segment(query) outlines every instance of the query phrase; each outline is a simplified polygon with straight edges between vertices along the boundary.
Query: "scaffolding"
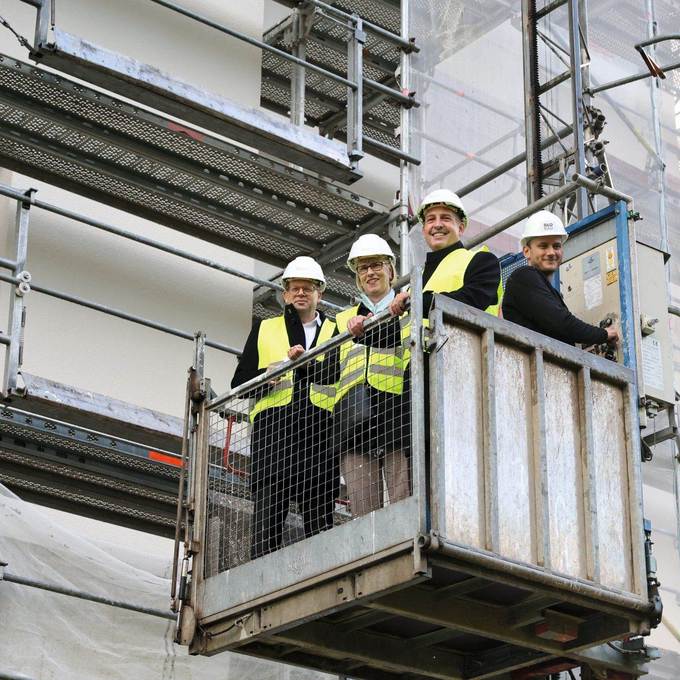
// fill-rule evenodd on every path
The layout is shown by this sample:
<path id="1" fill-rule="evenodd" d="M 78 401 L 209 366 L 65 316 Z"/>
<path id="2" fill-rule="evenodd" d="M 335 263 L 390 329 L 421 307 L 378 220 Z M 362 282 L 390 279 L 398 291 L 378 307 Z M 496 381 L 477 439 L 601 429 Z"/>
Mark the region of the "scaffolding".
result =
<path id="1" fill-rule="evenodd" d="M 649 35 L 634 41 L 649 70 L 604 84 L 589 76 L 589 11 L 584 0 L 522 1 L 524 110 L 519 117 L 481 99 L 475 104 L 502 116 L 508 129 L 473 152 L 427 131 L 429 89 L 453 92 L 435 71 L 415 64 L 426 41 L 437 38 L 438 3 L 429 3 L 425 22 L 411 3 L 388 0 L 288 1 L 291 15 L 256 39 L 167 0 L 147 1 L 262 50 L 261 107 L 288 117 L 291 124 L 181 82 L 151 66 L 102 48 L 59 29 L 59 0 L 21 0 L 36 9 L 35 36 L 24 43 L 37 66 L 0 54 L 0 164 L 4 167 L 142 217 L 279 268 L 298 255 L 311 255 L 323 266 L 329 280 L 325 302 L 330 310 L 343 308 L 354 293 L 354 278 L 344 264 L 349 245 L 362 233 L 379 233 L 400 240 L 402 275 L 410 271 L 409 233 L 414 205 L 423 190 L 459 179 L 455 172 L 476 162 L 485 172 L 455 189 L 464 197 L 504 177 L 511 177 L 512 186 L 501 198 L 522 187 L 525 175 L 515 170 L 526 162 L 526 208 L 474 233 L 465 244 L 471 247 L 502 233 L 531 211 L 544 207 L 558 209 L 571 221 L 587 217 L 603 204 L 631 198 L 614 188 L 601 134 L 605 116 L 594 106 L 595 97 L 617 86 L 670 72 L 680 65 L 673 60 L 659 67 L 654 60 L 655 46 L 678 35 L 659 35 L 650 11 Z M 0 195 L 16 200 L 16 250 L 0 262 L 0 281 L 10 285 L 10 318 L 0 341 L 6 353 L 2 395 L 11 400 L 0 412 L 2 480 L 31 499 L 165 535 L 173 534 L 178 482 L 183 494 L 182 461 L 183 423 L 178 419 L 22 373 L 23 334 L 33 293 L 53 297 L 191 341 L 196 337 L 191 327 L 178 328 L 40 284 L 40 273 L 26 269 L 28 221 L 33 210 L 47 211 L 254 283 L 253 315 L 262 319 L 278 311 L 278 282 L 256 277 L 42 200 L 33 192 L 0 185 Z M 472 2 L 457 14 L 460 43 L 439 46 L 442 61 L 517 14 L 506 2 Z M 385 205 L 357 194 L 349 185 L 361 177 L 362 158 L 367 154 L 401 167 L 397 205 Z M 456 160 L 431 175 L 423 168 L 428 146 L 443 145 Z M 526 152 L 517 147 L 506 161 L 487 160 L 485 155 L 525 135 Z M 653 93 L 654 153 L 661 159 L 663 136 Z M 526 667 L 555 651 L 526 646 L 522 662 Z M 370 607 L 358 613 L 357 628 L 387 615 Z M 240 350 L 209 338 L 205 345 L 236 356 Z M 668 249 L 668 221 L 663 208 L 659 216 L 664 235 L 662 250 Z M 666 198 L 662 164 L 655 174 L 664 207 Z M 294 637 L 278 640 L 291 648 L 305 644 Z M 450 591 L 464 593 L 471 585 L 466 578 Z M 243 482 L 231 460 L 230 483 Z M 219 404 L 206 394 L 223 426 Z M 609 655 L 594 662 L 615 664 Z M 422 418 L 413 428 L 422 436 Z M 593 14 L 608 12 L 604 2 Z M 475 210 L 482 213 L 497 197 Z M 536 607 L 521 612 L 535 617 Z M 334 511 L 343 519 L 342 503 Z"/>

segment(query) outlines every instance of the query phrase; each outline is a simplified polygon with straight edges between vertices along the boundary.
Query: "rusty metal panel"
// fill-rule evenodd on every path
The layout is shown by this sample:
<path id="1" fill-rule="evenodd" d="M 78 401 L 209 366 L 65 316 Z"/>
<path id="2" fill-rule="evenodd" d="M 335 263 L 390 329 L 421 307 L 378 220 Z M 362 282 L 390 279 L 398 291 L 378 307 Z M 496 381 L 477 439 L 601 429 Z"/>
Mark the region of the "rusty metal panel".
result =
<path id="1" fill-rule="evenodd" d="M 597 489 L 598 542 L 600 554 L 607 557 L 600 560 L 600 580 L 603 585 L 629 591 L 634 591 L 632 572 L 628 469 L 624 405 L 622 388 L 602 381 L 592 380 L 592 401 L 593 421 L 598 424 L 593 430 L 595 473 Z"/>
<path id="2" fill-rule="evenodd" d="M 646 598 L 641 568 L 640 493 L 636 472 L 640 465 L 635 443 L 634 375 L 624 367 L 516 326 L 447 299 L 437 298 L 431 317 L 434 350 L 430 358 L 432 448 L 431 453 L 432 528 L 447 545 L 455 545 L 461 554 L 496 556 L 511 571 L 518 562 L 539 567 L 548 580 L 570 578 L 599 587 L 603 595 L 616 591 Z"/>
<path id="3" fill-rule="evenodd" d="M 585 545 L 580 423 L 578 401 L 578 375 L 575 371 L 545 361 L 545 386 L 546 442 L 550 552 L 550 568 L 565 574 L 582 577 L 586 577 Z"/>
<path id="4" fill-rule="evenodd" d="M 319 577 L 406 541 L 412 540 L 419 532 L 418 498 L 413 496 L 394 504 L 390 505 L 302 541 L 288 545 L 274 552 L 205 579 L 203 586 L 201 618 L 243 606 L 261 597 L 274 598 L 278 592 L 307 580 Z"/>
<path id="5" fill-rule="evenodd" d="M 497 475 L 499 552 L 506 557 L 532 563 L 535 559 L 534 543 L 532 444 L 531 392 L 530 360 L 528 353 L 496 342 L 495 363 L 497 453 Z"/>
<path id="6" fill-rule="evenodd" d="M 439 393 L 441 400 L 433 410 L 442 427 L 442 440 L 440 444 L 438 474 L 444 478 L 438 480 L 441 495 L 437 500 L 438 529 L 453 541 L 474 546 L 484 546 L 484 478 L 482 457 L 483 449 L 483 429 L 480 415 L 482 400 L 481 342 L 478 334 L 461 327 L 446 327 L 447 340 L 438 354 L 439 362 L 435 371 L 436 379 L 445 383 Z"/>

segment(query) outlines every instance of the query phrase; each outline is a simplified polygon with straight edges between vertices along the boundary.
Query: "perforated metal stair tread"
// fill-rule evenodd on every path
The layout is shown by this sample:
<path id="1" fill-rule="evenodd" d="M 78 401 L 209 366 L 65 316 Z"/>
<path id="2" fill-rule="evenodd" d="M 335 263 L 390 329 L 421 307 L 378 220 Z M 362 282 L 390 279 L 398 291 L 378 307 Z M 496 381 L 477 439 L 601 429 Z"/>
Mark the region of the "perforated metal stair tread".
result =
<path id="1" fill-rule="evenodd" d="M 0 118 L 2 122 L 0 162 L 9 168 L 139 215 L 280 267 L 297 255 L 319 253 L 361 226 L 387 215 L 387 208 L 346 189 L 182 125 L 26 63 L 0 55 Z"/>
<path id="2" fill-rule="evenodd" d="M 308 71 L 305 75 L 305 122 L 341 139 L 346 139 L 345 111 L 347 100 L 346 87 Z M 371 138 L 396 149 L 400 148 L 397 133 L 400 116 L 400 105 L 383 95 L 365 88 L 363 117 L 366 151 L 391 162 L 399 162 L 396 157 L 388 155 L 370 142 Z M 338 22 L 317 13 L 313 18 L 306 46 L 306 60 L 338 74 L 346 73 L 347 64 L 346 31 Z M 291 63 L 271 53 L 263 53 L 261 105 L 284 115 L 291 110 Z M 363 52 L 363 65 L 365 77 L 396 89 L 395 73 L 399 65 L 399 51 L 394 44 L 368 31 Z M 370 11 L 369 3 L 359 3 L 361 7 L 355 7 L 355 3 L 333 3 L 344 11 L 355 11 L 363 17 L 399 34 L 399 7 L 392 7 L 380 14 Z M 290 52 L 291 48 L 286 32 L 291 20 L 290 16 L 268 31 L 263 40 L 277 48 Z"/>

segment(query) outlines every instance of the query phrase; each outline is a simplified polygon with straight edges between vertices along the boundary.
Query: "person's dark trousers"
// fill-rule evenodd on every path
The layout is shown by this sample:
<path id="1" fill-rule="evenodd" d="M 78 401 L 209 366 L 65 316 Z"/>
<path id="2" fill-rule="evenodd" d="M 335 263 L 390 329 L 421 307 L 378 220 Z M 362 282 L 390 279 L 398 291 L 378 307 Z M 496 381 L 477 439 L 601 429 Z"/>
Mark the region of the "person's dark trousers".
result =
<path id="1" fill-rule="evenodd" d="M 251 532 L 251 560 L 282 547 L 285 523 L 292 501 L 296 502 L 303 519 L 305 537 L 309 537 L 332 527 L 335 501 L 339 492 L 339 461 L 329 447 L 329 413 L 301 400 L 295 400 L 291 406 L 282 407 L 260 414 L 256 420 L 253 433 L 250 489 L 254 504 Z"/>

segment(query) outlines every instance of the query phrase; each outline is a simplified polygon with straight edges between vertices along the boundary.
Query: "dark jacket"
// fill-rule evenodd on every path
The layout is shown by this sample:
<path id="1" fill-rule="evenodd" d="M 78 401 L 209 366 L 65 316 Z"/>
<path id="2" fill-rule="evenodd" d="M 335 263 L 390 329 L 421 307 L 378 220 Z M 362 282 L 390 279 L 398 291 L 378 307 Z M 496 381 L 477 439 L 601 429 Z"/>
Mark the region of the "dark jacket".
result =
<path id="1" fill-rule="evenodd" d="M 357 453 L 372 454 L 400 449 L 405 455 L 409 455 L 410 435 L 410 388 L 409 369 L 404 374 L 403 394 L 399 395 L 379 390 L 366 383 L 349 391 L 337 405 L 334 412 L 335 444 L 344 452 L 353 451 Z M 399 318 L 390 318 L 369 330 L 361 337 L 353 340 L 368 347 L 381 348 L 397 347 L 401 345 L 401 331 Z M 371 311 L 362 303 L 358 306 L 357 315 L 367 316 Z M 357 413 L 362 413 L 365 419 L 358 418 Z"/>
<path id="2" fill-rule="evenodd" d="M 265 483 L 291 485 L 298 490 L 309 484 L 312 475 L 325 474 L 323 484 L 335 485 L 337 463 L 329 452 L 327 441 L 330 416 L 329 412 L 312 405 L 309 399 L 309 386 L 311 381 L 323 383 L 323 367 L 328 363 L 313 361 L 295 369 L 293 396 L 290 404 L 264 410 L 255 419 L 252 435 L 252 456 L 250 466 L 250 484 L 252 492 Z M 259 369 L 258 338 L 261 322 L 256 320 L 245 345 L 242 355 L 231 382 L 232 389 L 266 372 L 266 368 Z M 284 311 L 286 329 L 290 346 L 298 344 L 305 346 L 304 328 L 294 307 L 288 304 Z M 271 387 L 267 384 L 252 391 L 248 396 L 255 399 L 262 398 Z M 322 323 L 326 318 L 323 312 L 318 312 Z M 332 374 L 327 381 L 333 383 L 337 378 Z M 318 338 L 321 326 L 319 324 L 313 346 Z"/>
<path id="3" fill-rule="evenodd" d="M 240 359 L 231 382 L 232 389 L 266 372 L 266 368 L 259 369 L 258 337 L 261 323 L 261 320 L 256 320 L 247 339 Z M 304 329 L 296 310 L 292 305 L 287 305 L 284 310 L 286 328 L 288 336 L 289 346 L 300 345 L 305 346 L 306 342 Z M 321 373 L 320 362 L 312 362 L 312 364 L 302 366 L 296 370 L 295 377 L 296 383 L 307 377 L 308 370 L 317 370 Z M 322 325 L 318 325 L 315 338 L 312 347 L 316 346 L 316 342 Z M 327 319 L 323 311 L 319 311 L 319 316 L 322 324 Z M 314 381 L 319 382 L 328 382 L 315 374 Z M 332 375 L 327 381 L 333 382 Z M 338 334 L 336 328 L 333 335 Z"/>
<path id="4" fill-rule="evenodd" d="M 607 342 L 606 330 L 581 321 L 570 312 L 561 295 L 550 283 L 547 277 L 532 266 L 525 266 L 518 269 L 512 273 L 507 282 L 502 304 L 503 318 L 540 333 L 569 344 L 581 343 L 585 346 Z"/>
<path id="5" fill-rule="evenodd" d="M 455 291 L 445 291 L 440 294 L 464 303 L 481 310 L 498 303 L 497 293 L 500 280 L 500 267 L 497 257 L 489 252 L 481 251 L 474 255 L 465 272 L 463 287 Z M 465 247 L 460 241 L 453 245 L 441 250 L 428 252 L 423 273 L 423 286 L 425 286 L 442 260 L 453 251 Z M 423 294 L 423 313 L 427 318 L 432 302 L 433 293 L 428 291 Z"/>

